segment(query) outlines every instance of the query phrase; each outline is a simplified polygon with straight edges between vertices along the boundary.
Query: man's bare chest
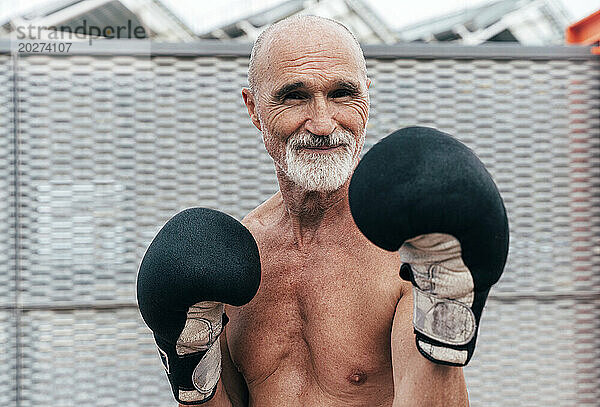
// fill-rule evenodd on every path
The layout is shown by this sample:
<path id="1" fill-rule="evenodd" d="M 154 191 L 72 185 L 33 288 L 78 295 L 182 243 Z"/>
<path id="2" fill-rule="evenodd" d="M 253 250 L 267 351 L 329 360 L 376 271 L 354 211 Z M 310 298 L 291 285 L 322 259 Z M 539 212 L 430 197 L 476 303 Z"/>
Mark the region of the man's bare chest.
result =
<path id="1" fill-rule="evenodd" d="M 250 386 L 268 380 L 296 381 L 298 386 L 309 388 L 316 383 L 329 393 L 344 392 L 350 386 L 379 387 L 382 381 L 388 382 L 391 378 L 390 333 L 391 325 L 401 286 L 397 273 L 399 262 L 395 256 L 379 253 L 373 255 L 325 246 L 320 250 L 307 254 L 273 250 L 261 253 L 263 277 L 257 296 L 247 305 L 230 312 L 231 321 L 227 329 L 228 342 L 233 360 L 243 374 Z"/>

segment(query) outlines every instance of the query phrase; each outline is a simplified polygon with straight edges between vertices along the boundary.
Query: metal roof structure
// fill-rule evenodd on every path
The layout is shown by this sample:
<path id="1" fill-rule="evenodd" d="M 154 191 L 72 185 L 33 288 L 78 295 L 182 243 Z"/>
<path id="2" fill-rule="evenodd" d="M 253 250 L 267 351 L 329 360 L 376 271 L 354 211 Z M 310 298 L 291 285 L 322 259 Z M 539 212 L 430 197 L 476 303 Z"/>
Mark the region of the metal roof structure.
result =
<path id="1" fill-rule="evenodd" d="M 398 35 L 401 41 L 408 42 L 454 42 L 469 45 L 475 45 L 487 42 L 516 42 L 526 45 L 547 45 L 564 43 L 564 31 L 571 18 L 570 14 L 558 0 L 500 0 L 485 4 L 436 17 L 408 26 L 399 30 Z"/>
<path id="2" fill-rule="evenodd" d="M 253 42 L 266 27 L 285 18 L 296 15 L 316 15 L 334 19 L 342 23 L 351 30 L 360 42 L 389 44 L 397 42 L 397 35 L 363 0 L 287 0 L 269 9 L 237 20 L 206 32 L 199 34 L 200 38 L 205 39 L 233 40 L 247 42 Z"/>
<path id="3" fill-rule="evenodd" d="M 117 26 L 128 27 L 144 27 L 145 35 L 142 37 L 158 41 L 191 41 L 198 39 L 191 29 L 158 0 L 55 0 L 29 13 L 12 17 L 6 21 L 0 23 L 0 36 L 9 36 L 16 33 L 26 33 L 29 39 L 38 39 L 53 38 L 52 33 L 63 31 L 84 32 L 89 35 L 106 36 L 102 34 L 104 29 L 110 27 L 115 31 Z M 132 29 L 120 30 L 117 38 L 134 38 L 134 33 Z M 100 28 L 100 35 L 90 29 L 91 26 Z M 141 38 L 141 30 L 135 34 L 135 38 Z M 117 37 L 114 31 L 113 36 Z"/>
<path id="4" fill-rule="evenodd" d="M 593 44 L 600 45 L 600 8 L 599 10 L 576 22 L 567 27 L 565 34 L 567 44 Z M 600 46 L 596 46 L 591 49 L 592 54 L 600 55 Z"/>

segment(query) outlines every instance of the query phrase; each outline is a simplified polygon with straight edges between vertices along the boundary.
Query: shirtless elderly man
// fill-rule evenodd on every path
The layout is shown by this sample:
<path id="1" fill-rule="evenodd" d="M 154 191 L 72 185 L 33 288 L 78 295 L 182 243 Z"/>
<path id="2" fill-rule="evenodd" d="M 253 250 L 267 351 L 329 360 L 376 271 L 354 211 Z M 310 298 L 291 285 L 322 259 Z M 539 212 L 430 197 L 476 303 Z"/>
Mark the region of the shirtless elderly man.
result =
<path id="1" fill-rule="evenodd" d="M 183 405 L 224 406 L 468 406 L 468 397 L 460 359 L 458 363 L 436 363 L 448 353 L 438 353 L 440 342 L 415 342 L 416 322 L 413 328 L 413 292 L 411 284 L 399 277 L 402 264 L 398 251 L 386 251 L 370 242 L 358 229 L 350 211 L 348 189 L 363 145 L 369 110 L 369 86 L 363 54 L 354 36 L 338 22 L 306 15 L 285 20 L 266 29 L 254 45 L 248 74 L 250 87 L 241 92 L 252 122 L 262 133 L 265 146 L 275 165 L 280 190 L 246 217 L 241 225 L 226 215 L 208 209 L 186 210 L 168 221 L 146 252 L 138 278 L 138 299 L 144 319 L 152 329 L 176 399 Z"/>

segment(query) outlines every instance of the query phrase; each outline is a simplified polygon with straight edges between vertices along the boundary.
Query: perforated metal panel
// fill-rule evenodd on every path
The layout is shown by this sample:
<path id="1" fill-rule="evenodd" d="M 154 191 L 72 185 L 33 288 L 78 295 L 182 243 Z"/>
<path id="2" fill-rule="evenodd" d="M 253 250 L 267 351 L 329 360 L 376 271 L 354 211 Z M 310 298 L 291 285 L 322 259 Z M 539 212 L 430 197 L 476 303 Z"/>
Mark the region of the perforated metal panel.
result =
<path id="1" fill-rule="evenodd" d="M 454 135 L 473 149 L 487 166 L 502 192 L 510 218 L 511 242 L 507 267 L 498 285 L 494 287 L 484 313 L 475 358 L 465 370 L 472 405 L 567 406 L 600 404 L 600 235 L 600 68 L 598 60 L 579 61 L 559 60 L 459 60 L 445 59 L 425 60 L 368 60 L 369 73 L 374 78 L 371 93 L 372 108 L 369 128 L 370 142 L 400 127 L 417 124 L 435 127 Z"/>
<path id="2" fill-rule="evenodd" d="M 17 384 L 16 380 L 17 370 L 17 354 L 16 331 L 16 320 L 15 313 L 11 311 L 0 310 L 0 350 L 0 365 L 3 367 L 0 370 L 0 405 L 10 407 L 17 407 Z"/>
<path id="3" fill-rule="evenodd" d="M 576 345 L 576 309 L 574 300 L 539 301 L 533 298 L 507 302 L 497 300 L 492 297 L 487 305 L 478 341 L 478 347 L 471 363 L 465 370 L 470 397 L 474 406 L 502 405 L 502 400 L 512 405 L 525 406 L 558 406 L 597 405 L 597 399 L 592 395 L 584 404 L 579 397 L 580 387 L 577 372 L 579 350 Z"/>
<path id="4" fill-rule="evenodd" d="M 16 407 L 17 391 L 16 379 L 17 369 L 17 352 L 16 329 L 17 316 L 15 307 L 17 299 L 16 291 L 15 242 L 15 192 L 14 133 L 13 74 L 13 61 L 9 56 L 0 54 L 0 201 L 0 351 L 0 405 L 10 407 Z"/>
<path id="5" fill-rule="evenodd" d="M 598 60 L 581 61 L 481 60 L 470 61 L 445 59 L 424 61 L 399 59 L 389 61 L 369 60 L 369 73 L 373 76 L 371 117 L 369 124 L 370 141 L 397 128 L 415 124 L 433 126 L 454 135 L 473 149 L 487 166 L 500 188 L 508 210 L 511 228 L 511 245 L 507 271 L 494 292 L 531 294 L 548 293 L 597 292 L 600 288 L 600 266 L 599 245 L 600 193 L 600 120 L 598 113 L 600 101 Z M 586 255 L 578 256 L 577 251 L 583 251 Z"/>
<path id="6" fill-rule="evenodd" d="M 269 165 L 267 155 L 260 152 L 261 137 L 247 125 L 239 91 L 246 80 L 242 74 L 247 58 L 222 58 L 184 59 L 117 56 L 112 58 L 31 56 L 22 59 L 19 72 L 21 119 L 20 176 L 21 194 L 28 203 L 21 208 L 23 223 L 22 278 L 28 282 L 22 286 L 21 297 L 24 305 L 55 303 L 63 305 L 109 301 L 132 303 L 136 267 L 147 245 L 164 222 L 177 211 L 190 206 L 210 206 L 241 217 L 275 189 L 274 178 L 265 183 L 264 171 L 257 171 L 257 162 Z"/>
<path id="7" fill-rule="evenodd" d="M 0 173 L 0 213 L 7 221 L 0 224 L 0 307 L 0 342 L 6 349 L 0 360 L 9 370 L 0 370 L 0 405 L 17 406 L 154 406 L 174 404 L 150 335 L 135 307 L 135 276 L 140 259 L 153 236 L 170 216 L 188 206 L 210 206 L 241 218 L 277 190 L 273 166 L 256 129 L 250 123 L 239 92 L 246 82 L 247 53 L 228 53 L 225 45 L 210 44 L 211 56 L 196 46 L 175 45 L 172 52 L 125 54 L 116 40 L 95 55 L 92 51 L 67 55 L 20 55 L 17 61 L 17 85 L 12 84 L 12 58 L 0 51 Z M 440 55 L 409 56 L 390 49 L 367 52 L 369 73 L 373 81 L 367 147 L 394 130 L 407 125 L 430 125 L 452 134 L 472 147 L 488 167 L 503 193 L 511 223 L 511 245 L 507 269 L 485 308 L 475 358 L 465 370 L 472 406 L 600 406 L 600 77 L 600 61 L 589 57 L 562 57 L 563 51 L 548 51 L 546 58 L 528 58 L 522 48 L 504 49 L 502 59 L 485 54 L 455 57 L 452 48 L 422 46 L 422 50 L 436 50 Z M 15 140 L 18 147 L 18 166 L 13 160 Z"/>
<path id="8" fill-rule="evenodd" d="M 0 54 L 0 130 L 2 137 L 0 137 L 0 236 L 3 236 L 0 240 L 0 307 L 15 303 L 15 269 L 14 262 L 15 258 L 14 241 L 15 220 L 14 205 L 14 185 L 15 181 L 14 168 L 14 127 L 13 112 L 14 108 L 13 99 L 13 77 L 12 60 L 8 56 Z"/>
<path id="9" fill-rule="evenodd" d="M 138 407 L 143 405 L 154 406 L 174 405 L 171 390 L 161 364 L 156 362 L 157 354 L 153 339 L 142 322 L 136 307 L 95 310 L 90 309 L 53 311 L 39 310 L 24 313 L 22 328 L 26 338 L 22 349 L 23 361 L 21 406 L 54 406 L 75 407 L 85 405 L 109 407 L 119 406 Z"/>

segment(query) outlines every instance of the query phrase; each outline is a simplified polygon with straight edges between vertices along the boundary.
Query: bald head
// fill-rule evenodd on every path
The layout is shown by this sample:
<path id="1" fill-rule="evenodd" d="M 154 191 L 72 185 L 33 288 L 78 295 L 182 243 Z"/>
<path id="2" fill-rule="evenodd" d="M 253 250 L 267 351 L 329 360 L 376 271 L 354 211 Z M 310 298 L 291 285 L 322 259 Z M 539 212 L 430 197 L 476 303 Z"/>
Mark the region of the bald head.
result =
<path id="1" fill-rule="evenodd" d="M 248 81 L 250 88 L 253 93 L 257 92 L 270 66 L 269 59 L 274 57 L 271 52 L 275 45 L 284 41 L 288 41 L 292 38 L 302 37 L 302 39 L 309 41 L 313 36 L 335 38 L 347 46 L 350 52 L 354 54 L 364 76 L 366 79 L 366 65 L 362 50 L 355 36 L 342 24 L 334 20 L 323 17 L 305 15 L 290 17 L 271 25 L 260 34 L 253 46 L 250 59 L 248 73 Z"/>

